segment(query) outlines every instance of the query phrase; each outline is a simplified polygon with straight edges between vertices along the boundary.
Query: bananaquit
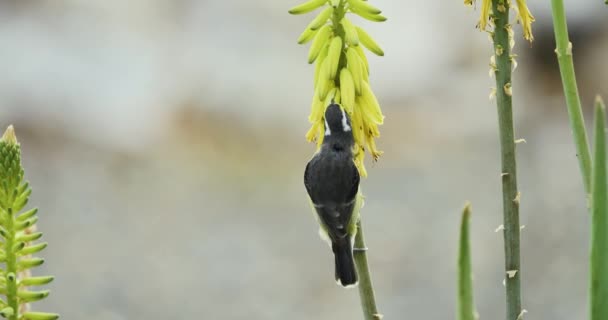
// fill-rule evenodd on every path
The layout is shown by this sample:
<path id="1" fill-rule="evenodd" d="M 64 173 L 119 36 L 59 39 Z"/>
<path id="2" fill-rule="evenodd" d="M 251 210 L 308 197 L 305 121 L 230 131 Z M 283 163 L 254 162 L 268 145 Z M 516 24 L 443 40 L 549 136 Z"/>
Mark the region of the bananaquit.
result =
<path id="1" fill-rule="evenodd" d="M 325 134 L 323 143 L 320 149 L 307 164 L 304 176 L 304 183 L 313 206 L 320 226 L 319 234 L 330 244 L 335 257 L 335 278 L 338 283 L 345 287 L 357 285 L 358 279 L 353 257 L 353 243 L 357 228 L 358 213 L 361 201 L 358 193 L 359 189 L 360 176 L 353 157 L 354 138 L 349 117 L 341 106 L 332 102 L 326 109 L 324 117 L 325 123 Z"/>

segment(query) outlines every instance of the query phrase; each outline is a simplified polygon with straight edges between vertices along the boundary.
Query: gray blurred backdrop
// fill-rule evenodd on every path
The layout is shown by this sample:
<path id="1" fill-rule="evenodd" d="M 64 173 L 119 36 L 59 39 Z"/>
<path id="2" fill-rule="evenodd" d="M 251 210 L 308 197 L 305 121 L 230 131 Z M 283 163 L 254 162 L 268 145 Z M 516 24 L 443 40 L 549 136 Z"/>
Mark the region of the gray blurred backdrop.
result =
<path id="1" fill-rule="evenodd" d="M 39 227 L 51 245 L 42 254 L 48 262 L 34 273 L 56 275 L 50 298 L 34 305 L 36 309 L 61 313 L 63 319 L 361 319 L 357 290 L 343 290 L 334 284 L 331 251 L 319 240 L 302 181 L 303 169 L 315 147 L 304 140 L 312 88 L 312 67 L 306 63 L 307 47 L 296 45 L 297 36 L 314 15 L 288 16 L 287 9 L 299 1 L 90 0 L 0 0 L 0 128 L 14 123 L 22 146 L 27 176 L 34 188 L 31 204 L 41 207 Z M 487 76 L 491 47 L 487 35 L 475 29 L 479 12 L 463 7 L 463 1 L 375 1 L 390 20 L 379 25 L 357 19 L 378 41 L 387 53 L 383 59 L 370 55 L 371 82 L 386 116 L 379 145 L 386 153 L 377 164 L 368 163 L 369 177 L 361 183 L 368 200 L 363 215 L 379 307 L 388 319 L 449 319 L 454 317 L 456 242 L 461 208 L 466 199 L 473 201 L 472 240 L 477 305 L 482 319 L 501 319 L 504 311 L 502 235 L 493 231 L 502 221 L 496 106 L 487 97 L 495 81 Z M 582 319 L 586 313 L 588 234 L 588 217 L 555 59 L 549 1 L 531 1 L 536 42 L 527 44 L 516 26 L 518 63 L 514 83 L 516 135 L 528 142 L 517 146 L 522 197 L 522 251 L 523 303 L 530 319 Z M 580 87 L 588 123 L 595 93 L 608 96 L 608 8 L 600 1 L 566 1 Z"/>

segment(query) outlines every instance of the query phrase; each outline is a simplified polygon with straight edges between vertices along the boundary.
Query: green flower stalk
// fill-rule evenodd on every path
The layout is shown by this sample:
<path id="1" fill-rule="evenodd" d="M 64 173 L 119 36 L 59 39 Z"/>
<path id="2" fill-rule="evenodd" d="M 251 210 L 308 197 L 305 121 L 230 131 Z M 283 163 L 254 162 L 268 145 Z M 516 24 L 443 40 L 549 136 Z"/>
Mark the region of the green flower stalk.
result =
<path id="1" fill-rule="evenodd" d="M 584 119 L 577 85 L 573 60 L 573 51 L 572 44 L 569 40 L 566 17 L 563 0 L 552 0 L 552 13 L 556 43 L 556 53 L 561 75 L 568 113 L 579 164 L 585 192 L 588 197 L 591 193 L 591 155 L 585 127 Z"/>
<path id="2" fill-rule="evenodd" d="M 355 162 L 362 176 L 366 176 L 367 172 L 363 163 L 366 148 L 376 161 L 383 153 L 376 148 L 375 139 L 380 136 L 378 126 L 382 124 L 384 119 L 378 102 L 369 84 L 369 65 L 363 47 L 379 56 L 383 56 L 384 52 L 373 38 L 361 27 L 353 25 L 346 14 L 352 13 L 371 21 L 381 22 L 386 20 L 379 9 L 362 0 L 311 0 L 288 10 L 292 14 L 304 14 L 326 6 L 308 25 L 297 40 L 300 45 L 311 41 L 308 57 L 308 62 L 315 65 L 313 98 L 309 120 L 312 125 L 305 138 L 309 141 L 316 141 L 319 147 L 322 143 L 325 129 L 323 117 L 325 109 L 332 101 L 339 103 L 350 116 L 355 140 Z"/>
<path id="3" fill-rule="evenodd" d="M 27 287 L 46 285 L 54 279 L 50 276 L 38 277 L 31 277 L 30 269 L 43 264 L 44 260 L 31 256 L 47 247 L 47 243 L 34 243 L 41 238 L 42 233 L 36 232 L 35 226 L 38 219 L 36 208 L 22 211 L 27 204 L 32 191 L 28 183 L 24 181 L 24 170 L 21 164 L 21 151 L 13 127 L 10 125 L 0 140 L 0 235 L 2 239 L 0 245 L 0 262 L 4 263 L 4 268 L 0 268 L 0 293 L 6 296 L 6 300 L 0 299 L 0 316 L 10 320 L 47 320 L 58 319 L 59 315 L 53 313 L 29 312 L 29 303 L 43 299 L 49 295 L 49 290 L 37 291 L 30 291 Z"/>
<path id="4" fill-rule="evenodd" d="M 501 174 L 503 197 L 503 227 L 505 262 L 506 312 L 506 319 L 513 320 L 521 318 L 526 311 L 521 308 L 521 300 L 520 228 L 519 217 L 520 194 L 517 187 L 515 144 L 516 144 L 513 121 L 512 102 L 513 88 L 511 78 L 513 69 L 516 64 L 514 57 L 510 52 L 515 44 L 512 27 L 509 23 L 509 10 L 512 6 L 512 0 L 482 0 L 481 15 L 478 26 L 483 31 L 489 31 L 494 45 L 494 54 L 491 59 L 491 68 L 490 73 L 496 77 L 496 89 L 492 92 L 496 95 L 501 152 Z M 534 19 L 527 7 L 525 0 L 516 0 L 516 6 L 517 20 L 522 24 L 525 38 L 529 41 L 533 40 L 531 25 Z M 471 5 L 473 0 L 465 0 L 465 5 Z"/>

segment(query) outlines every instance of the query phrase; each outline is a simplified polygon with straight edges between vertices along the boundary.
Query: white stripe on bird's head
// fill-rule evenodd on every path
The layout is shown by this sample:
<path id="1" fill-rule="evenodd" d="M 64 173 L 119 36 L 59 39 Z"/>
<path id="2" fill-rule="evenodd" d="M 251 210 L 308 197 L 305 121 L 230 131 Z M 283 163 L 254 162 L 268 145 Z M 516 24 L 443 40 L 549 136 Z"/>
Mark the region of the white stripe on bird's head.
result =
<path id="1" fill-rule="evenodd" d="M 351 131 L 351 128 L 348 123 L 348 119 L 344 110 L 344 109 L 341 108 L 342 116 L 342 123 L 343 131 L 346 132 Z"/>

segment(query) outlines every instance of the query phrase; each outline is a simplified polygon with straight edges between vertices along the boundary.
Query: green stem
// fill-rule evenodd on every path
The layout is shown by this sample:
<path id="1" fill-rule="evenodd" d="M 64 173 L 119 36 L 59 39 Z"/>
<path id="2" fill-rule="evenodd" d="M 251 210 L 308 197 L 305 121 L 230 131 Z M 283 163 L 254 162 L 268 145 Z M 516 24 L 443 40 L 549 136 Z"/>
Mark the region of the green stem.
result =
<path id="1" fill-rule="evenodd" d="M 572 54 L 572 45 L 569 40 L 566 18 L 564 8 L 563 0 L 552 0 L 552 13 L 554 25 L 554 30 L 557 47 L 556 52 L 560 70 L 570 123 L 576 148 L 577 156 L 586 194 L 591 194 L 591 158 L 581 105 L 576 80 Z"/>
<path id="2" fill-rule="evenodd" d="M 7 290 L 6 294 L 8 306 L 13 309 L 13 314 L 8 317 L 9 320 L 17 320 L 19 317 L 19 303 L 17 295 L 17 287 L 16 283 L 17 267 L 16 254 L 14 251 L 15 240 L 14 215 L 13 210 L 9 207 L 7 211 L 7 215 L 6 228 L 7 236 L 5 240 L 5 245 L 4 249 L 6 254 L 6 273 L 5 275 Z"/>
<path id="3" fill-rule="evenodd" d="M 346 13 L 345 2 L 341 2 L 341 5 L 335 8 L 331 21 L 334 26 L 336 32 L 336 36 L 340 37 L 342 41 L 342 53 L 340 54 L 340 58 L 338 66 L 338 71 L 347 66 L 346 65 L 346 58 L 344 50 L 346 46 L 346 41 L 345 32 L 340 22 L 344 17 Z M 340 78 L 339 74 L 335 77 L 334 82 L 335 86 L 338 87 L 340 86 Z"/>
<path id="4" fill-rule="evenodd" d="M 505 273 L 506 283 L 506 320 L 516 320 L 521 312 L 521 301 L 520 280 L 521 276 L 520 255 L 519 193 L 517 187 L 515 143 L 512 108 L 511 83 L 512 63 L 510 54 L 509 23 L 509 13 L 508 2 L 503 0 L 493 0 L 493 19 L 495 26 L 493 37 L 497 71 L 495 71 L 496 83 L 496 92 L 501 152 L 502 174 L 504 241 L 505 265 L 505 272 L 509 272 L 509 277 Z"/>
<path id="5" fill-rule="evenodd" d="M 354 257 L 358 275 L 359 277 L 359 282 L 358 286 L 360 295 L 360 298 L 365 320 L 378 320 L 382 319 L 382 315 L 378 311 L 376 304 L 374 292 L 366 255 L 367 248 L 365 244 L 363 231 L 360 219 L 357 224 L 357 235 L 356 233 L 354 248 L 355 248 Z"/>

